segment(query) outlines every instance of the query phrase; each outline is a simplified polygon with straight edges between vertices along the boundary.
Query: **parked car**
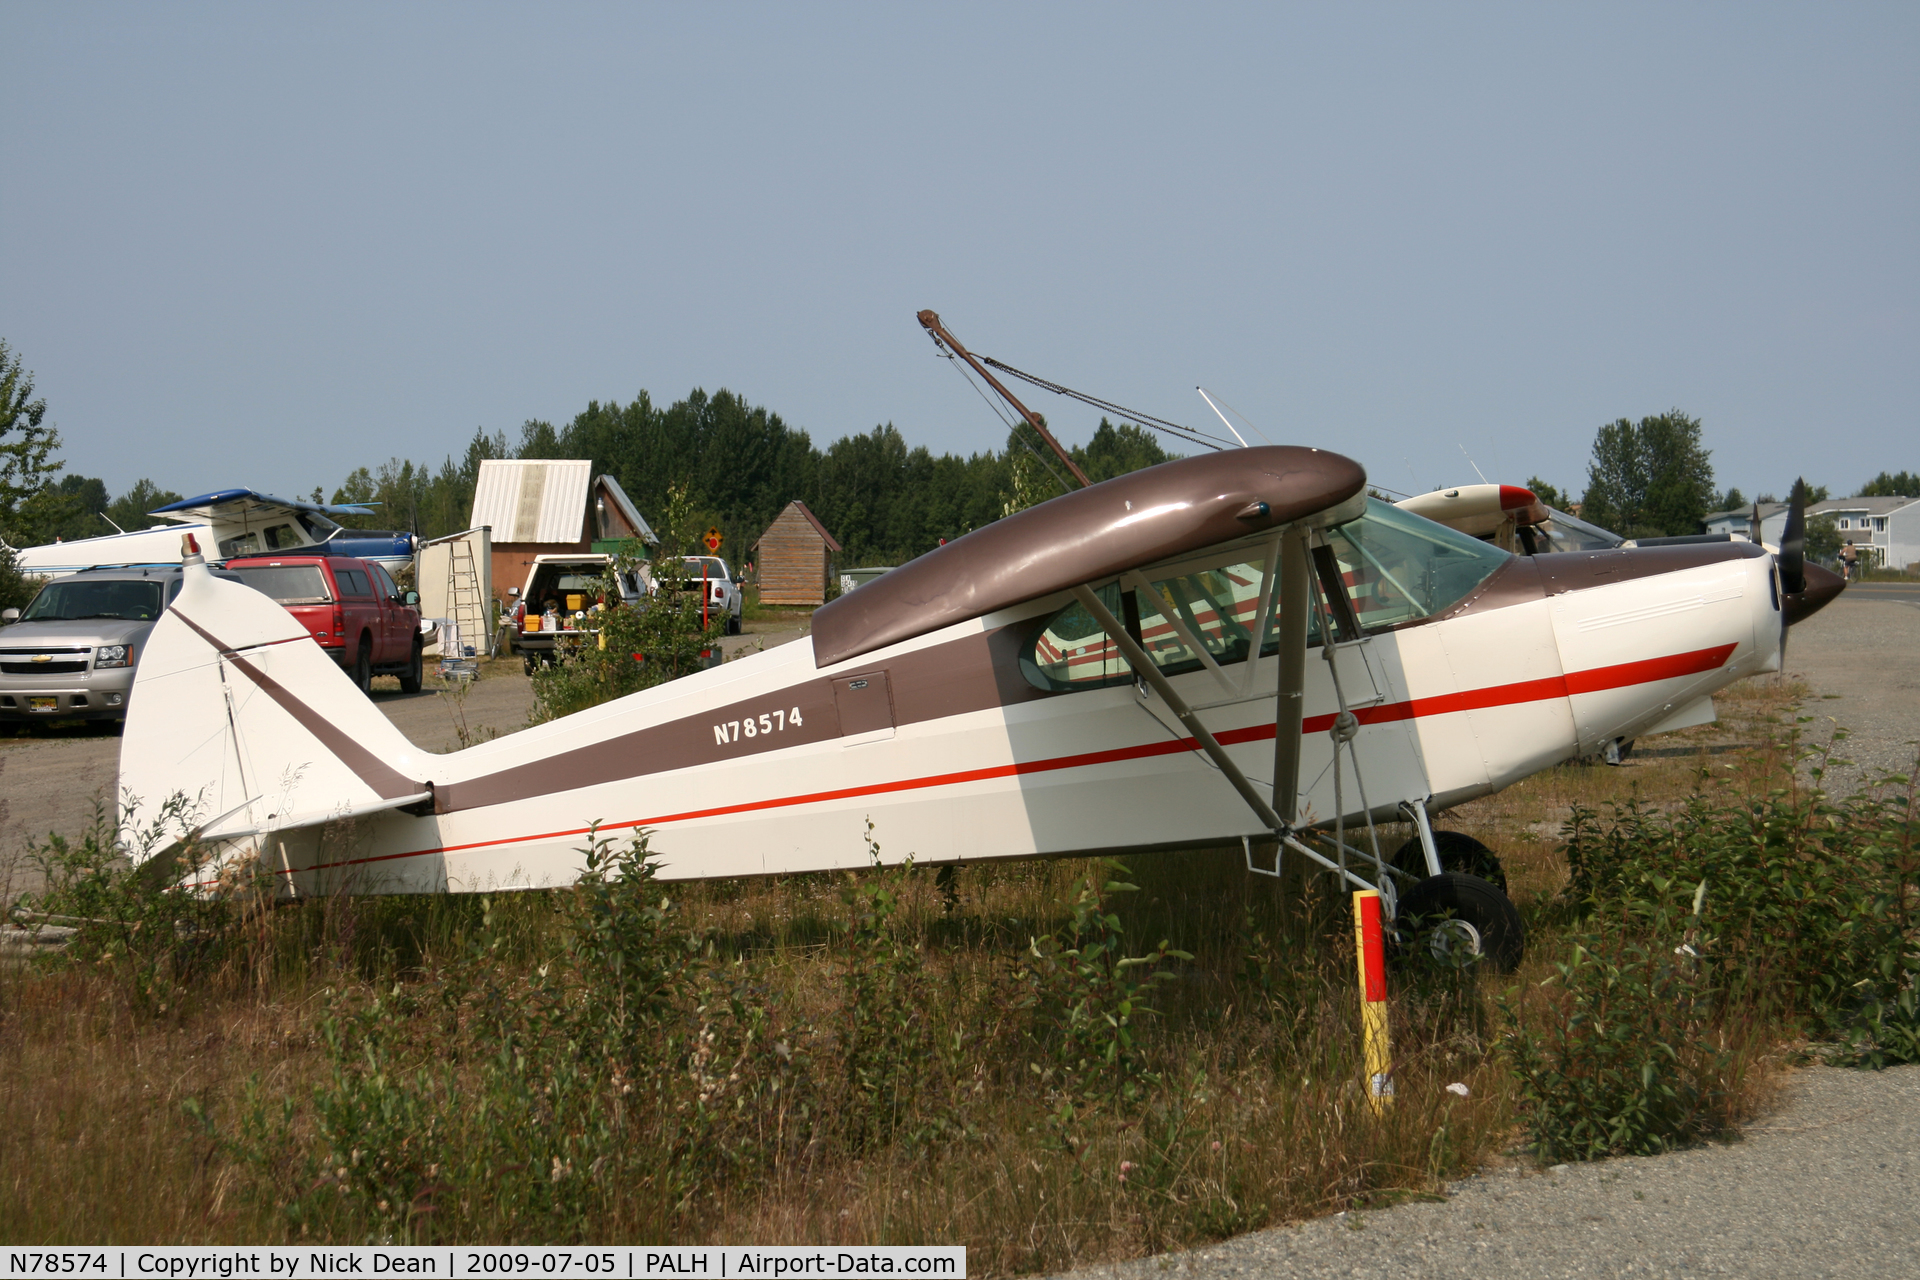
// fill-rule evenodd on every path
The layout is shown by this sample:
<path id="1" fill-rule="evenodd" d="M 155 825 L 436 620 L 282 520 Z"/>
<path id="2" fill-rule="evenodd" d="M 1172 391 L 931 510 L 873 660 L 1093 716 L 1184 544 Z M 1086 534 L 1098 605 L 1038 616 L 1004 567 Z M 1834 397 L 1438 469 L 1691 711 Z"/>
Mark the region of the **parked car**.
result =
<path id="1" fill-rule="evenodd" d="M 183 570 L 178 565 L 140 568 L 88 568 L 47 582 L 25 609 L 0 612 L 0 723 L 83 720 L 108 725 L 124 722 L 138 660 L 152 627 L 181 588 Z M 218 571 L 215 575 L 231 579 L 234 575 Z"/>
<path id="2" fill-rule="evenodd" d="M 523 653 L 526 670 L 530 675 L 540 663 L 551 663 L 561 647 L 578 642 L 583 632 L 570 624 L 573 614 L 601 602 L 602 580 L 613 557 L 595 553 L 537 555 L 520 597 L 526 607 L 526 618 L 518 622 L 513 639 L 514 646 Z M 621 603 L 631 607 L 642 606 L 650 590 L 643 568 L 636 567 L 621 574 Z M 547 603 L 553 603 L 560 626 L 552 628 L 544 616 Z M 569 597 L 577 597 L 578 607 L 570 607 Z"/>
<path id="3" fill-rule="evenodd" d="M 697 589 L 704 582 L 711 610 L 725 615 L 727 635 L 741 634 L 744 605 L 743 578 L 735 574 L 720 556 L 685 556 L 690 585 Z"/>
<path id="4" fill-rule="evenodd" d="M 417 592 L 399 590 L 383 565 L 355 558 L 328 556 L 260 556 L 229 560 L 225 567 L 240 580 L 276 600 L 305 625 L 316 642 L 344 668 L 363 692 L 369 691 L 373 675 L 396 674 L 405 693 L 419 692 L 424 675 L 423 645 Z"/>

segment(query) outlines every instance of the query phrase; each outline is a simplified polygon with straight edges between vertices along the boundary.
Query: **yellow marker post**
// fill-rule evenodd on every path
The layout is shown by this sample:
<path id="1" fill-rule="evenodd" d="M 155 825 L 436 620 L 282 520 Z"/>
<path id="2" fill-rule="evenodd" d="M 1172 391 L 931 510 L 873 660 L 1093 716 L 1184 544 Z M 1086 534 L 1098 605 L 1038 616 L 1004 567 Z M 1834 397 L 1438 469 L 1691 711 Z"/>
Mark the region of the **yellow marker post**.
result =
<path id="1" fill-rule="evenodd" d="M 1367 1074 L 1367 1093 L 1370 1105 L 1378 1114 L 1393 1097 L 1393 1084 L 1390 1072 L 1391 1057 L 1387 1010 L 1382 907 L 1379 893 L 1373 889 L 1353 892 L 1356 949 L 1359 968 L 1364 1061 Z"/>

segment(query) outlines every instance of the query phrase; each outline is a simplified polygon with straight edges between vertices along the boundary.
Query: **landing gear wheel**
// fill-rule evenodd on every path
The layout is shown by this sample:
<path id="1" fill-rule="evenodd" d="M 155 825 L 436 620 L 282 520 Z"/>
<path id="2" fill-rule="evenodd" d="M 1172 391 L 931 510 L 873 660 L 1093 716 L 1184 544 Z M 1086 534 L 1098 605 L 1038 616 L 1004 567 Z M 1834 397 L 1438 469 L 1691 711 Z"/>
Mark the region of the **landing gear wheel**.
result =
<path id="1" fill-rule="evenodd" d="M 1525 946 L 1525 928 L 1516 908 L 1500 889 L 1477 876 L 1445 871 L 1418 884 L 1400 898 L 1394 930 L 1397 947 L 1407 956 L 1423 955 L 1449 967 L 1465 968 L 1483 962 L 1499 973 L 1512 973 L 1519 965 Z"/>
<path id="2" fill-rule="evenodd" d="M 372 676 L 372 648 L 370 639 L 363 636 L 360 641 L 355 663 L 350 674 L 354 684 L 362 693 L 370 695 L 370 688 Z"/>
<path id="3" fill-rule="evenodd" d="M 1437 830 L 1432 833 L 1443 872 L 1463 873 L 1488 882 L 1505 894 L 1507 882 L 1499 857 L 1483 843 L 1464 833 Z M 1420 840 L 1416 835 L 1403 844 L 1389 859 L 1393 866 L 1417 878 L 1426 878 L 1427 866 Z"/>
<path id="4" fill-rule="evenodd" d="M 399 675 L 400 690 L 406 694 L 418 694 L 423 686 L 424 668 L 423 645 L 417 638 L 412 647 L 410 662 L 407 670 Z"/>

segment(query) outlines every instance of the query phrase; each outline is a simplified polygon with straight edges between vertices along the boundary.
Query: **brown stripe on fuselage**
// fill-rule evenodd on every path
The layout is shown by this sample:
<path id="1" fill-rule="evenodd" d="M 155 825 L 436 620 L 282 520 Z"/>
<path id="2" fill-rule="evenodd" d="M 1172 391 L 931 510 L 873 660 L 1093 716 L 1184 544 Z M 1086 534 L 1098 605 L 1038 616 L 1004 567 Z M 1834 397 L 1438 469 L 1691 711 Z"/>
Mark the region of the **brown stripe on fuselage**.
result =
<path id="1" fill-rule="evenodd" d="M 885 671 L 891 687 L 895 725 L 912 724 L 1049 696 L 1019 677 L 1017 654 L 1032 625 L 1026 621 L 909 652 L 874 666 L 807 680 L 747 699 L 436 789 L 436 813 L 478 808 L 681 769 L 709 765 L 790 747 L 822 743 L 842 735 L 833 689 L 834 682 Z M 773 728 L 771 733 L 759 730 L 762 715 Z M 745 728 L 749 717 L 757 727 L 750 737 Z M 800 727 L 792 726 L 795 708 L 800 712 Z"/>
<path id="2" fill-rule="evenodd" d="M 171 611 L 177 617 L 311 733 L 366 784 L 384 799 L 396 799 L 430 790 L 426 783 L 408 780 L 247 659 L 186 616 L 176 605 Z"/>

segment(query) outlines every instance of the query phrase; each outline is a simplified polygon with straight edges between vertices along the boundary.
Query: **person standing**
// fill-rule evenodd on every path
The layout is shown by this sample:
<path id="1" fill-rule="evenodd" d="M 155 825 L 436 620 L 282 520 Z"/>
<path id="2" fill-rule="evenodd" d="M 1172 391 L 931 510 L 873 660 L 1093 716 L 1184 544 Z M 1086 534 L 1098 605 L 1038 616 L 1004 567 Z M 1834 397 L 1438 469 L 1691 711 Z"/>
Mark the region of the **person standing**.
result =
<path id="1" fill-rule="evenodd" d="M 1841 556 L 1844 580 L 1850 582 L 1854 579 L 1858 565 L 1858 552 L 1850 539 L 1845 543 Z"/>

